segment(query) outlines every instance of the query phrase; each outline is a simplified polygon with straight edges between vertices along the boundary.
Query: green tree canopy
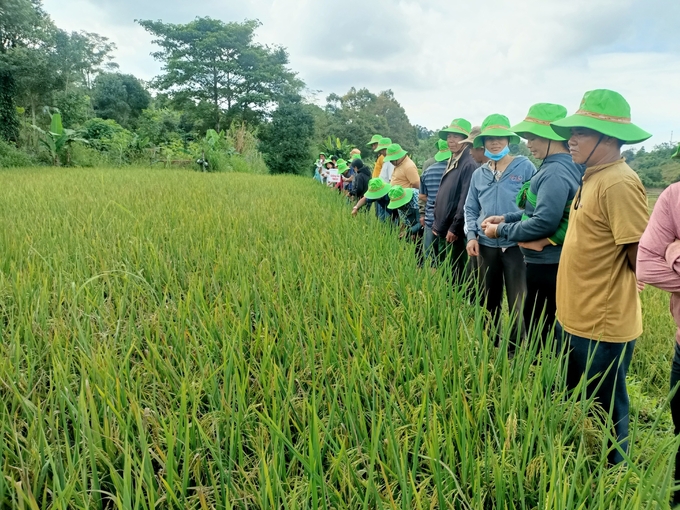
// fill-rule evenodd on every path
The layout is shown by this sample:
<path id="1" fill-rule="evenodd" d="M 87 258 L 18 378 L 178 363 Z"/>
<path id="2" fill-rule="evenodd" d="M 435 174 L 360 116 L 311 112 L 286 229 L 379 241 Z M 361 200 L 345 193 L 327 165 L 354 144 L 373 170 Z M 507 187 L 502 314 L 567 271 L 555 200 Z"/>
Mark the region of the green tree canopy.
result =
<path id="1" fill-rule="evenodd" d="M 95 78 L 92 92 L 93 106 L 96 116 L 105 119 L 112 119 L 126 128 L 132 128 L 136 126 L 137 121 L 143 110 L 148 109 L 151 102 L 151 96 L 142 83 L 135 76 L 117 73 L 102 73 Z"/>
<path id="2" fill-rule="evenodd" d="M 219 131 L 225 114 L 231 117 L 255 112 L 261 116 L 284 94 L 301 89 L 302 83 L 288 67 L 288 54 L 281 46 L 272 48 L 254 43 L 254 32 L 260 23 L 254 20 L 248 20 L 242 23 L 227 23 L 207 17 L 197 19 L 187 24 L 170 24 L 159 21 L 138 20 L 139 24 L 155 37 L 154 43 L 161 49 L 151 55 L 163 63 L 163 74 L 154 79 L 153 86 L 180 100 L 188 98 L 196 102 L 206 101 L 212 103 L 214 127 Z"/>

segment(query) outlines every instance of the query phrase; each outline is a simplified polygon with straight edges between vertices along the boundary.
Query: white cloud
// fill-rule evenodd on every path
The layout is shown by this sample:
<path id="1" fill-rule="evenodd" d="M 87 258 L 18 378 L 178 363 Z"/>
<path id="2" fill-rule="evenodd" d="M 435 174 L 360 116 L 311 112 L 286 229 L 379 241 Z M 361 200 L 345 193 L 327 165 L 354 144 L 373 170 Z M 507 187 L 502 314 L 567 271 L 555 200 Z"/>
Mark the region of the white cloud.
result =
<path id="1" fill-rule="evenodd" d="M 322 90 L 321 98 L 332 92 L 342 94 L 352 85 L 378 91 L 391 88 L 413 122 L 435 129 L 460 116 L 478 125 L 488 113 L 500 112 L 519 122 L 531 104 L 541 101 L 560 102 L 572 111 L 577 108 L 584 91 L 596 88 L 612 88 L 622 93 L 632 105 L 633 120 L 656 135 L 651 143 L 667 141 L 673 128 L 680 132 L 680 99 L 676 84 L 680 82 L 680 43 L 672 20 L 680 19 L 680 2 L 665 0 L 525 0 L 514 2 L 503 0 L 478 0 L 474 2 L 442 2 L 431 0 L 251 0 L 245 2 L 206 0 L 200 3 L 152 0 L 141 2 L 127 0 L 44 0 L 45 7 L 62 29 L 95 31 L 112 39 L 119 47 L 116 57 L 123 70 L 150 80 L 161 66 L 150 57 L 152 39 L 134 22 L 135 18 L 185 22 L 197 16 L 210 16 L 231 22 L 256 17 L 264 23 L 257 33 L 259 41 L 288 48 L 292 66 L 311 89 Z"/>

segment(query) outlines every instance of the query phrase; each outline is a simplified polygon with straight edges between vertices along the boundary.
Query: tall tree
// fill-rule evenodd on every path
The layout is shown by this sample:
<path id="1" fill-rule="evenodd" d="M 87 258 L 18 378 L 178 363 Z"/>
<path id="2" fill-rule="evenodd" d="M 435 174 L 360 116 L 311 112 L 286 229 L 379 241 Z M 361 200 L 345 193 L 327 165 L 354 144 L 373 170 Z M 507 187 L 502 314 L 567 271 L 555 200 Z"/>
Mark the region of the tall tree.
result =
<path id="1" fill-rule="evenodd" d="M 118 65 L 113 61 L 112 52 L 116 49 L 116 45 L 101 35 L 84 31 L 68 33 L 62 30 L 57 30 L 53 38 L 54 48 L 53 68 L 60 81 L 64 91 L 68 91 L 72 85 L 83 85 L 90 89 L 95 76 L 103 71 L 116 69 Z"/>
<path id="2" fill-rule="evenodd" d="M 95 114 L 104 119 L 112 119 L 128 129 L 136 127 L 136 122 L 143 110 L 147 109 L 151 102 L 151 96 L 142 83 L 135 76 L 116 73 L 101 73 L 94 81 L 92 96 Z"/>
<path id="3" fill-rule="evenodd" d="M 187 24 L 168 24 L 160 21 L 138 20 L 139 24 L 156 37 L 155 42 L 161 49 L 151 55 L 163 63 L 163 74 L 154 80 L 153 85 L 160 90 L 168 92 L 177 99 L 190 99 L 197 102 L 208 101 L 213 105 L 213 120 L 216 131 L 220 130 L 224 113 L 232 116 L 236 113 L 257 112 L 261 117 L 283 94 L 297 92 L 304 85 L 288 67 L 288 55 L 282 47 L 271 48 L 254 42 L 254 33 L 261 23 L 254 20 L 248 20 L 242 23 L 227 23 L 206 17 L 197 19 Z"/>

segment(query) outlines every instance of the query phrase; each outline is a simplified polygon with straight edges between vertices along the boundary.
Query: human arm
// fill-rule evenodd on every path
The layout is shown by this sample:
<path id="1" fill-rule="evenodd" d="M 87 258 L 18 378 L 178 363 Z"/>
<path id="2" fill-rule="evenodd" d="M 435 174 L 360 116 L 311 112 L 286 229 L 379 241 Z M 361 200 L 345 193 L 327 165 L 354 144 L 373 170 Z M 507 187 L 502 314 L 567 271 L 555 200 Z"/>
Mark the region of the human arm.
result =
<path id="1" fill-rule="evenodd" d="M 522 248 L 539 252 L 543 250 L 545 247 L 554 244 L 547 238 L 537 240 L 524 242 L 518 242 L 518 246 Z"/>
<path id="2" fill-rule="evenodd" d="M 477 223 L 480 214 L 481 206 L 479 202 L 477 191 L 475 184 L 476 180 L 475 178 L 477 174 L 475 172 L 471 180 L 469 189 L 465 203 L 464 213 L 465 217 L 465 225 L 467 229 L 467 238 L 468 242 L 472 240 L 476 241 L 479 235 Z"/>
<path id="3" fill-rule="evenodd" d="M 357 215 L 359 209 L 360 209 L 366 204 L 367 200 L 365 197 L 362 197 L 353 208 L 352 211 L 352 216 L 356 216 L 356 213 Z"/>
<path id="4" fill-rule="evenodd" d="M 456 239 L 458 234 L 464 231 L 465 219 L 465 212 L 466 202 L 469 192 L 471 180 L 475 170 L 476 165 L 468 163 L 461 170 L 461 174 L 459 186 L 460 193 L 458 197 L 455 213 L 452 224 L 449 228 L 449 232 L 453 233 Z"/>
<path id="5" fill-rule="evenodd" d="M 665 255 L 666 261 L 669 267 L 672 271 L 680 276 L 680 240 L 676 240 L 667 247 Z"/>
<path id="6" fill-rule="evenodd" d="M 412 163 L 406 166 L 405 173 L 405 177 L 409 182 L 411 188 L 418 189 L 420 188 L 420 176 L 418 172 L 417 168 L 415 164 L 411 162 Z"/>

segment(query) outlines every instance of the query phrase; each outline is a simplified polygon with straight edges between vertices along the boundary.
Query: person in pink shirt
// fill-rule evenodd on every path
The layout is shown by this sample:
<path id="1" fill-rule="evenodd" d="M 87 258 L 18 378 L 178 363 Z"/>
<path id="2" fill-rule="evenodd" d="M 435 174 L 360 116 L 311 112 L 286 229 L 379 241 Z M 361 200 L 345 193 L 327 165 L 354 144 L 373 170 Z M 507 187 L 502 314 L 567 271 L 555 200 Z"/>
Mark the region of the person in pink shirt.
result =
<path id="1" fill-rule="evenodd" d="M 675 183 L 669 187 L 660 195 L 650 219 L 649 224 L 640 241 L 637 258 L 637 275 L 639 283 L 648 284 L 671 293 L 671 312 L 678 327 L 670 380 L 671 392 L 675 392 L 671 402 L 671 411 L 676 435 L 680 434 L 680 389 L 677 391 L 680 380 L 680 183 Z M 676 483 L 680 481 L 680 447 L 675 458 L 675 475 Z M 672 506 L 680 504 L 680 491 L 676 491 L 672 499 Z M 674 157 L 679 157 L 680 149 Z"/>

